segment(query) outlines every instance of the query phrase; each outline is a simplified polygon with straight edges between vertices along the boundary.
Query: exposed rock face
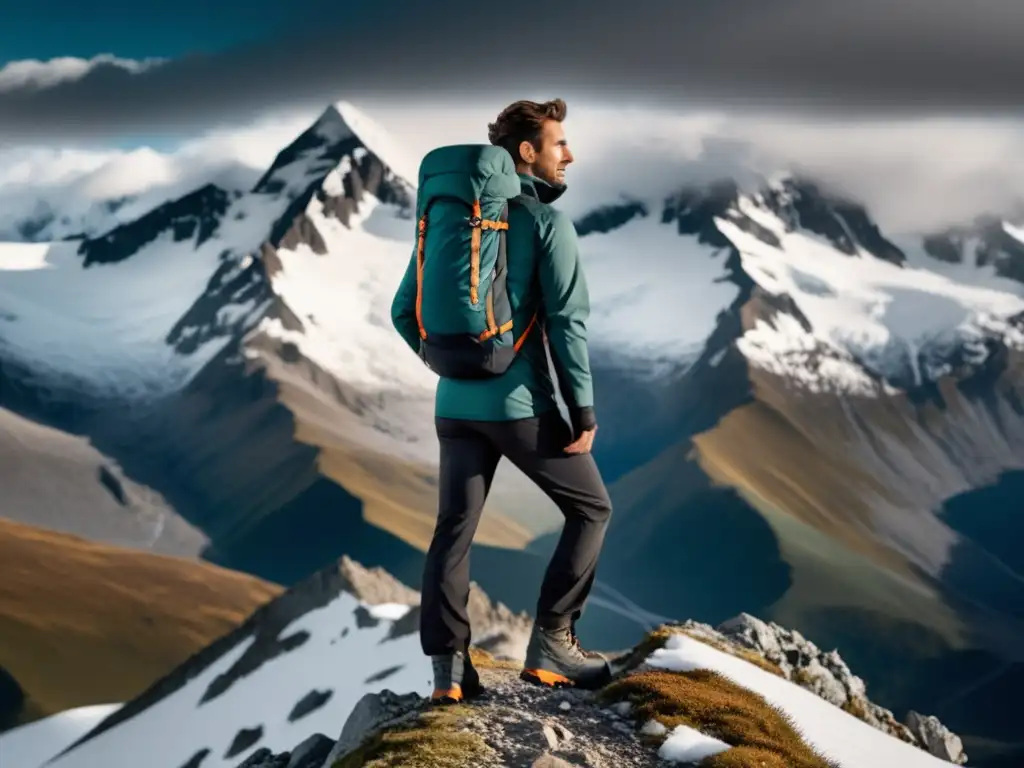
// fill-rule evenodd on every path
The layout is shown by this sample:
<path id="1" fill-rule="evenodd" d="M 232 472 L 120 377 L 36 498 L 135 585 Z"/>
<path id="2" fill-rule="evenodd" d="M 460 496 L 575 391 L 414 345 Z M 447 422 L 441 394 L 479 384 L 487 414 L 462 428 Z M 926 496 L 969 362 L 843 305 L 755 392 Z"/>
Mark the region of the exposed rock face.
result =
<path id="1" fill-rule="evenodd" d="M 347 588 L 358 599 L 370 605 L 377 605 L 391 603 L 406 605 L 418 605 L 420 601 L 419 593 L 404 584 L 381 567 L 367 568 L 345 555 L 340 560 L 339 570 L 347 582 Z"/>
<path id="2" fill-rule="evenodd" d="M 932 754 L 956 764 L 965 764 L 967 760 L 961 739 L 947 728 L 935 716 L 924 716 L 912 710 L 907 715 L 906 722 L 911 732 L 922 746 Z"/>
<path id="3" fill-rule="evenodd" d="M 326 768 L 333 765 L 335 761 L 355 750 L 368 735 L 406 720 L 423 706 L 423 699 L 415 694 L 398 695 L 389 690 L 385 690 L 378 694 L 368 694 L 359 701 L 346 721 L 338 738 L 323 763 Z"/>
<path id="4" fill-rule="evenodd" d="M 256 751 L 240 764 L 238 768 L 319 768 L 324 762 L 333 745 L 333 741 L 320 734 L 314 734 L 303 742 L 292 751 L 275 754 L 265 747 Z"/>
<path id="5" fill-rule="evenodd" d="M 149 212 L 135 221 L 115 228 L 101 236 L 83 241 L 79 247 L 79 253 L 84 257 L 83 266 L 88 267 L 94 264 L 112 264 L 126 260 L 162 234 L 170 232 L 174 242 L 192 239 L 197 247 L 210 238 L 216 231 L 231 199 L 230 193 L 212 184 L 208 184 L 176 200 L 167 203 Z"/>
<path id="6" fill-rule="evenodd" d="M 471 582 L 471 587 L 468 612 L 473 630 L 473 644 L 487 651 L 499 659 L 523 660 L 533 620 L 525 612 L 515 613 L 503 604 L 492 601 L 475 582 Z M 340 571 L 346 579 L 351 593 L 367 604 L 393 603 L 416 606 L 420 605 L 420 594 L 402 583 L 381 568 L 367 569 L 345 556 L 341 560 Z M 400 623 L 405 628 L 414 629 L 419 619 L 419 610 L 410 612 Z"/>

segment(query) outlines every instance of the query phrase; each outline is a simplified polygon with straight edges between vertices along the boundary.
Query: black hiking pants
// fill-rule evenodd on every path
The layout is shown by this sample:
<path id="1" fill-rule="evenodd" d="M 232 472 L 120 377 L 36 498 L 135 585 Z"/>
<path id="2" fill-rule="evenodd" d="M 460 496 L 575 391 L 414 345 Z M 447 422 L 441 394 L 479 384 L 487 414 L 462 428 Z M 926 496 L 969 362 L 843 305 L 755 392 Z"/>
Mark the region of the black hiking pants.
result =
<path id="1" fill-rule="evenodd" d="M 611 502 L 592 455 L 563 453 L 572 438 L 571 430 L 556 410 L 538 417 L 509 421 L 479 421 L 435 419 L 440 445 L 439 510 L 433 538 L 427 553 L 423 577 L 420 628 L 422 650 L 428 655 L 441 655 L 468 649 L 471 637 L 467 607 L 470 585 L 469 555 L 472 542 L 497 467 L 502 456 L 507 457 L 550 497 L 565 517 L 563 530 L 542 582 L 534 620 L 541 627 L 562 627 L 578 620 L 595 578 L 596 567 L 611 512 Z"/>

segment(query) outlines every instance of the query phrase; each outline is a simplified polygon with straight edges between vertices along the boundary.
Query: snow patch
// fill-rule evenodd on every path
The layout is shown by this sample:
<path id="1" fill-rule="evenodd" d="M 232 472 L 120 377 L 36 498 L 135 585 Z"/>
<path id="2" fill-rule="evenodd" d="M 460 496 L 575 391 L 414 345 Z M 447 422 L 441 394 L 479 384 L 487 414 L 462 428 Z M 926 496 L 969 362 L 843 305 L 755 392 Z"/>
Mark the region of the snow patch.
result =
<path id="1" fill-rule="evenodd" d="M 695 236 L 680 235 L 675 226 L 661 223 L 656 216 L 639 217 L 608 233 L 594 233 L 579 240 L 591 301 L 591 314 L 587 323 L 593 348 L 613 356 L 652 361 L 661 360 L 676 366 L 699 357 L 720 316 L 738 294 L 738 287 L 728 279 L 724 264 L 729 252 L 700 243 Z"/>
<path id="2" fill-rule="evenodd" d="M 407 604 L 393 603 L 372 605 L 367 608 L 368 613 L 374 618 L 382 620 L 393 621 L 397 621 L 403 617 L 411 610 L 411 606 Z"/>
<path id="3" fill-rule="evenodd" d="M 18 768 L 38 768 L 48 759 L 80 738 L 119 708 L 121 704 L 104 704 L 79 707 L 62 712 L 7 731 L 0 735 L 0 754 L 3 758 L 3 764 Z"/>
<path id="4" fill-rule="evenodd" d="M 196 249 L 192 240 L 176 242 L 168 230 L 122 262 L 83 267 L 76 242 L 38 243 L 0 243 L 0 304 L 19 319 L 0 326 L 0 348 L 6 356 L 80 387 L 102 394 L 136 397 L 156 396 L 183 386 L 228 343 L 229 336 L 212 338 L 190 355 L 181 355 L 165 342 L 169 332 L 206 289 L 226 250 L 235 254 L 253 252 L 267 236 L 268 223 L 282 215 L 285 203 L 264 195 L 249 195 L 231 203 L 216 233 Z M 226 324 L 257 309 L 247 305 L 223 309 L 218 321 Z"/>
<path id="5" fill-rule="evenodd" d="M 690 763 L 697 763 L 706 758 L 728 750 L 732 747 L 726 743 L 684 725 L 678 725 L 670 733 L 659 749 L 658 756 L 663 759 L 673 762 Z"/>
<path id="6" fill-rule="evenodd" d="M 1005 232 L 1015 239 L 1024 244 L 1024 229 L 1008 222 L 1003 222 L 1003 228 Z"/>
<path id="7" fill-rule="evenodd" d="M 323 213 L 322 204 L 313 198 L 305 212 L 325 242 L 328 252 L 321 256 L 305 244 L 277 251 L 282 267 L 272 278 L 272 288 L 305 324 L 305 332 L 286 331 L 277 320 L 265 319 L 259 328 L 270 335 L 295 343 L 306 357 L 350 384 L 370 391 L 398 388 L 433 392 L 437 378 L 408 347 L 394 329 L 391 319 L 391 301 L 413 254 L 413 225 L 396 205 L 382 204 L 369 196 L 360 201 L 360 212 L 351 216 L 348 226 Z"/>
<path id="8" fill-rule="evenodd" d="M 326 605 L 303 615 L 282 630 L 280 638 L 308 632 L 308 640 L 269 661 L 233 683 L 224 693 L 201 704 L 202 696 L 212 681 L 231 667 L 252 644 L 251 638 L 240 643 L 177 691 L 53 761 L 46 768 L 137 768 L 147 755 L 160 755 L 160 768 L 181 766 L 200 749 L 210 748 L 202 768 L 234 768 L 256 750 L 264 746 L 276 753 L 290 750 L 314 733 L 335 734 L 361 696 L 387 688 L 398 693 L 412 692 L 429 696 L 432 682 L 428 659 L 423 656 L 416 633 L 389 640 L 391 620 L 359 627 L 355 611 L 362 604 L 346 592 Z M 287 718 L 295 705 L 313 689 L 333 692 L 323 705 L 293 723 Z M 224 757 L 238 731 L 263 727 L 260 739 L 229 759 Z M 384 680 L 367 683 L 375 670 L 400 666 Z"/>
<path id="9" fill-rule="evenodd" d="M 861 251 L 852 257 L 839 251 L 822 238 L 800 231 L 786 232 L 782 222 L 748 202 L 740 206 L 745 213 L 757 212 L 757 221 L 778 235 L 782 247 L 772 246 L 728 220 L 716 218 L 716 226 L 739 250 L 744 270 L 766 293 L 788 296 L 812 327 L 808 332 L 793 318 L 782 313 L 769 322 L 759 321 L 737 342 L 740 349 L 754 364 L 793 379 L 815 391 L 826 390 L 865 394 L 880 390 L 870 373 L 890 381 L 918 384 L 937 373 L 933 370 L 922 370 L 921 363 L 934 350 L 955 347 L 985 331 L 1006 327 L 1006 319 L 1024 311 L 1024 284 L 997 276 L 992 268 L 966 264 L 947 264 L 928 257 L 918 241 L 897 243 L 908 256 L 906 264 L 901 267 Z"/>
<path id="10" fill-rule="evenodd" d="M 840 347 L 821 341 L 805 331 L 795 317 L 780 312 L 769 321 L 759 319 L 736 343 L 738 349 L 753 364 L 778 376 L 787 378 L 802 388 L 815 393 L 829 393 L 870 396 L 877 393 L 882 385 L 870 376 Z"/>
<path id="11" fill-rule="evenodd" d="M 347 101 L 337 101 L 331 106 L 339 117 L 361 141 L 367 149 L 396 174 L 415 189 L 418 184 L 418 160 L 403 146 L 394 140 L 390 134 L 378 123 Z M 362 158 L 356 157 L 357 162 Z"/>

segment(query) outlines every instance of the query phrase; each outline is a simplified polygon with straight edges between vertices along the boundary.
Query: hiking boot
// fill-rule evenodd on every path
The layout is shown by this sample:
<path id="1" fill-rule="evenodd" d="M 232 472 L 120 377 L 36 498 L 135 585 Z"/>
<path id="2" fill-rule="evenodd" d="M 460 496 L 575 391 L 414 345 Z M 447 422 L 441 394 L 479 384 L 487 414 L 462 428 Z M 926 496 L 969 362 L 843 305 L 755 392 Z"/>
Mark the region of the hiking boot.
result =
<path id="1" fill-rule="evenodd" d="M 535 624 L 528 644 L 524 666 L 520 676 L 524 681 L 551 687 L 566 687 L 595 688 L 602 686 L 611 680 L 611 671 L 604 657 L 594 652 L 587 652 L 582 649 L 572 627 L 553 629 L 543 629 Z"/>
<path id="2" fill-rule="evenodd" d="M 571 624 L 569 628 L 570 636 L 570 642 L 583 653 L 586 658 L 595 658 L 607 660 L 604 654 L 595 651 L 583 649 L 576 634 L 574 624 Z"/>
<path id="3" fill-rule="evenodd" d="M 451 704 L 477 696 L 483 692 L 479 676 L 468 654 L 460 652 L 431 657 L 434 677 L 434 688 L 430 702 L 437 704 Z"/>

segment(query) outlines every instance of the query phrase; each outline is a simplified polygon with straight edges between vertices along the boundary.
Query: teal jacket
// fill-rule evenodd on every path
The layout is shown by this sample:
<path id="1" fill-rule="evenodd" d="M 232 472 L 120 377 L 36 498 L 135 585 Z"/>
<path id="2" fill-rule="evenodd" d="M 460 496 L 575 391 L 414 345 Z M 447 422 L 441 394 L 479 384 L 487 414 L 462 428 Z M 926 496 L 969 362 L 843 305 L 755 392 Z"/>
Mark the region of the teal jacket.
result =
<path id="1" fill-rule="evenodd" d="M 536 311 L 537 323 L 521 347 L 517 358 L 504 375 L 490 379 L 469 381 L 440 378 L 435 394 L 435 417 L 491 421 L 530 418 L 557 408 L 555 388 L 545 352 L 546 335 L 559 391 L 567 407 L 575 434 L 594 425 L 594 393 L 588 353 L 586 323 L 590 310 L 588 289 L 580 258 L 577 233 L 570 217 L 550 205 L 566 190 L 529 175 L 519 174 L 522 192 L 509 207 L 507 245 L 508 271 L 507 283 L 515 329 L 525 329 Z M 419 337 L 415 311 L 417 282 L 415 247 L 410 262 L 393 300 L 392 315 L 394 326 L 415 354 L 419 352 Z"/>

